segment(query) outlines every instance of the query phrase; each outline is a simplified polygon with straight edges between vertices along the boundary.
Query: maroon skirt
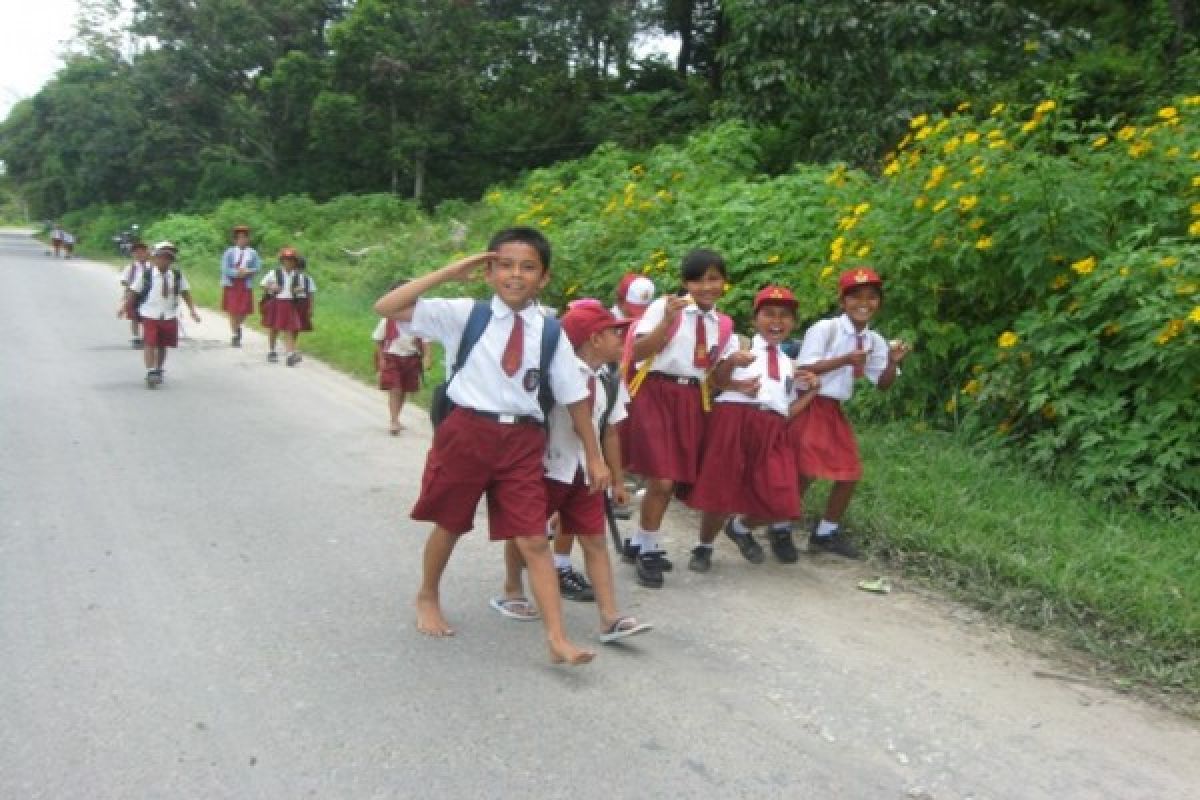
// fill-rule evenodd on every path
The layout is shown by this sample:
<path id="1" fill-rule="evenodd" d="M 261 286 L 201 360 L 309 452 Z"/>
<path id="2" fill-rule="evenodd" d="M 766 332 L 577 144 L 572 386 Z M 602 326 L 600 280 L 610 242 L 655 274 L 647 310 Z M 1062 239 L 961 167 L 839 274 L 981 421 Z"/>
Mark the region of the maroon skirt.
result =
<path id="1" fill-rule="evenodd" d="M 803 476 L 841 481 L 858 481 L 863 474 L 857 442 L 852 427 L 844 415 L 839 401 L 819 395 L 789 423 L 789 436 L 798 472 Z"/>
<path id="2" fill-rule="evenodd" d="M 697 384 L 681 384 L 670 378 L 651 373 L 645 379 L 629 407 L 628 429 L 629 449 L 624 458 L 630 471 L 643 477 L 689 484 L 696 480 L 705 428 L 705 415 L 702 408 L 700 389 Z"/>
<path id="3" fill-rule="evenodd" d="M 695 484 L 684 498 L 688 505 L 703 511 L 721 514 L 741 513 L 760 520 L 781 521 L 800 516 L 796 469 L 788 437 L 788 422 L 782 415 L 744 403 L 716 403 L 708 419 L 699 474 Z"/>
<path id="4" fill-rule="evenodd" d="M 422 372 L 422 359 L 420 355 L 401 356 L 389 353 L 383 353 L 380 361 L 379 380 L 379 388 L 383 390 L 391 390 L 396 389 L 408 393 L 419 391 Z"/>
<path id="5" fill-rule="evenodd" d="M 302 330 L 302 321 L 294 302 L 290 299 L 272 298 L 267 302 L 263 325 L 271 330 L 280 331 L 297 332 Z"/>
<path id="6" fill-rule="evenodd" d="M 253 313 L 254 304 L 252 292 L 243 280 L 234 285 L 222 287 L 221 309 L 231 315 L 242 316 L 247 316 Z"/>

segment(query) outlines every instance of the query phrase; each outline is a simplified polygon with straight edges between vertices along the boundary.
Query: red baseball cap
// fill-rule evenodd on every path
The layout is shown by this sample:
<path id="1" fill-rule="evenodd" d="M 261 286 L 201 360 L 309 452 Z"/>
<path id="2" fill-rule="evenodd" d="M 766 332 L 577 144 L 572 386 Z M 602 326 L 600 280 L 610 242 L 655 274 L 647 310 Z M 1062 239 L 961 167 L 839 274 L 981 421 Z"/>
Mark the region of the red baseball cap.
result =
<path id="1" fill-rule="evenodd" d="M 577 348 L 594 334 L 609 328 L 624 328 L 633 323 L 633 319 L 618 319 L 598 301 L 581 301 L 573 302 L 560 321 L 562 328 L 572 345 Z"/>
<path id="2" fill-rule="evenodd" d="M 656 292 L 656 287 L 652 280 L 642 275 L 635 273 L 626 273 L 618 284 L 616 294 L 618 302 L 623 302 L 640 315 L 654 299 Z"/>
<path id="3" fill-rule="evenodd" d="M 875 285 L 882 290 L 883 282 L 879 275 L 871 267 L 859 266 L 842 273 L 838 280 L 839 296 L 843 296 L 848 292 L 857 287 L 867 285 Z"/>
<path id="4" fill-rule="evenodd" d="M 293 247 L 285 247 L 280 250 L 279 257 L 281 259 L 298 259 L 298 253 Z"/>
<path id="5" fill-rule="evenodd" d="M 756 314 L 763 305 L 772 304 L 783 305 L 793 310 L 797 309 L 798 303 L 794 295 L 789 289 L 775 285 L 769 285 L 762 288 L 754 297 L 753 310 Z"/>

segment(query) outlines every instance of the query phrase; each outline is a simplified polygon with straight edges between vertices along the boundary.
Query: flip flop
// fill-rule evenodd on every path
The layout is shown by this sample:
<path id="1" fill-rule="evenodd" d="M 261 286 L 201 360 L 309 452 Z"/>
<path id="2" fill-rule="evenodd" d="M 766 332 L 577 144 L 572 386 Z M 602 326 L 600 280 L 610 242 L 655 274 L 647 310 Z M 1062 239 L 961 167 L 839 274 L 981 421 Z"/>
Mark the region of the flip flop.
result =
<path id="1" fill-rule="evenodd" d="M 635 617 L 625 616 L 619 618 L 603 632 L 598 637 L 602 643 L 610 643 L 631 636 L 652 630 L 653 626 L 648 623 L 639 623 Z"/>
<path id="2" fill-rule="evenodd" d="M 500 597 L 494 597 L 489 600 L 490 607 L 505 617 L 521 621 L 534 621 L 540 619 L 540 614 L 534 605 L 525 597 L 506 598 Z"/>

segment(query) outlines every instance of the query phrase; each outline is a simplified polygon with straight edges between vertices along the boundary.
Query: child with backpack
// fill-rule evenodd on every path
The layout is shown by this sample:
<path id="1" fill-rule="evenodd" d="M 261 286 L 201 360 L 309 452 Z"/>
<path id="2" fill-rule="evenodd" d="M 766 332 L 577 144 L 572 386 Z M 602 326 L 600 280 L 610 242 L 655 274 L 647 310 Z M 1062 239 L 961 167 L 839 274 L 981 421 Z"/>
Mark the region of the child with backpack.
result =
<path id="1" fill-rule="evenodd" d="M 600 616 L 600 641 L 607 643 L 650 630 L 651 626 L 617 611 L 614 583 L 605 534 L 605 495 L 590 490 L 590 481 L 585 466 L 583 443 L 573 430 L 568 410 L 557 405 L 550 413 L 544 463 L 548 515 L 558 514 L 560 531 L 555 541 L 555 557 L 561 590 L 565 573 L 570 573 L 569 542 L 577 537 L 584 553 L 585 568 Z M 597 300 L 583 300 L 573 303 L 561 321 L 563 330 L 575 350 L 577 371 L 588 382 L 590 417 L 612 476 L 614 493 L 620 499 L 624 491 L 619 444 L 614 424 L 625 417 L 625 397 L 620 382 L 607 372 L 607 365 L 620 357 L 624 332 L 632 320 L 618 319 Z M 521 555 L 512 541 L 506 542 L 506 578 L 503 597 L 492 598 L 491 606 L 505 616 L 527 619 L 536 614 L 522 595 Z M 559 547 L 564 540 L 568 543 L 565 550 Z"/>
<path id="2" fill-rule="evenodd" d="M 136 241 L 131 245 L 132 261 L 121 273 L 119 281 L 122 287 L 121 302 L 117 316 L 129 320 L 132 335 L 131 342 L 132 349 L 141 349 L 144 345 L 144 341 L 141 335 L 141 322 L 137 307 L 137 300 L 129 294 L 129 289 L 134 283 L 150 266 L 148 259 L 148 248 L 145 242 Z"/>
<path id="3" fill-rule="evenodd" d="M 399 418 L 408 394 L 419 391 L 423 372 L 431 366 L 432 353 L 421 338 L 403 332 L 396 320 L 380 318 L 372 336 L 377 345 L 376 360 L 380 389 L 388 393 L 389 419 L 389 432 L 395 437 L 403 428 Z M 389 291 L 403 285 L 408 281 L 398 281 L 389 286 Z"/>
<path id="4" fill-rule="evenodd" d="M 748 562 L 763 563 L 763 551 L 750 530 L 759 525 L 777 523 L 767 529 L 771 547 L 779 561 L 792 564 L 798 557 L 791 535 L 790 520 L 799 514 L 799 499 L 796 492 L 795 466 L 787 429 L 788 419 L 810 403 L 819 381 L 815 375 L 806 371 L 795 373 L 793 362 L 782 353 L 780 345 L 788 338 L 795 323 L 796 298 L 789 289 L 770 285 L 758 291 L 753 303 L 755 335 L 749 346 L 754 362 L 733 371 L 731 379 L 744 385 L 742 390 L 727 389 L 716 398 L 708 422 L 698 478 L 684 498 L 689 505 L 703 512 L 699 541 L 689 561 L 689 569 L 698 572 L 710 571 L 714 542 L 722 527 Z M 795 391 L 797 382 L 805 387 L 798 397 Z M 729 515 L 736 513 L 747 515 L 741 519 Z"/>
<path id="5" fill-rule="evenodd" d="M 267 357 L 269 363 L 278 363 L 277 344 L 280 333 L 283 334 L 286 351 L 286 366 L 293 367 L 303 359 L 297 349 L 298 336 L 302 330 L 312 330 L 311 321 L 307 326 L 298 306 L 299 302 L 309 299 L 316 293 L 317 288 L 312 278 L 298 269 L 299 255 L 293 247 L 284 247 L 279 254 L 280 266 L 267 272 L 261 282 L 265 295 L 265 301 L 262 306 L 262 323 L 268 330 L 269 351 Z"/>
<path id="6" fill-rule="evenodd" d="M 849 558 L 859 558 L 859 550 L 840 529 L 841 520 L 863 471 L 854 433 L 840 406 L 852 396 L 857 379 L 864 377 L 881 390 L 891 387 L 898 373 L 898 366 L 911 350 L 903 340 L 889 343 L 868 325 L 883 303 L 883 281 L 875 271 L 863 265 L 844 272 L 838 279 L 841 316 L 818 321 L 807 330 L 796 364 L 822 377 L 817 397 L 788 426 L 800 478 L 799 491 L 801 498 L 814 479 L 822 478 L 834 481 L 822 518 L 814 527 L 809 539 L 810 552 L 826 552 Z"/>
<path id="7" fill-rule="evenodd" d="M 163 372 L 167 348 L 177 347 L 179 302 L 181 297 L 188 308 L 192 319 L 197 323 L 201 321 L 193 302 L 187 281 L 178 268 L 172 268 L 177 252 L 175 245 L 168 241 L 160 241 L 153 248 L 154 267 L 142 272 L 127 289 L 127 298 L 136 304 L 137 313 L 142 321 L 144 340 L 144 362 L 147 369 L 146 380 L 148 388 L 155 388 L 163 383 Z"/>
<path id="8" fill-rule="evenodd" d="M 261 265 L 259 254 L 249 245 L 250 229 L 247 225 L 238 225 L 233 228 L 233 244 L 222 254 L 220 283 L 222 287 L 221 309 L 227 313 L 232 335 L 231 347 L 241 347 L 243 322 L 253 311 L 252 282 Z"/>
<path id="9" fill-rule="evenodd" d="M 728 274 L 723 258 L 712 250 L 696 249 L 684 256 L 681 267 L 682 296 L 664 296 L 652 302 L 635 326 L 635 341 L 626 345 L 625 363 L 642 363 L 629 386 L 632 399 L 627 426 L 630 450 L 625 459 L 629 470 L 647 479 L 637 531 L 625 548 L 625 559 L 635 563 L 638 583 L 651 589 L 664 586 L 663 574 L 674 566 L 666 559 L 659 537 L 660 526 L 673 493 L 680 486 L 694 483 L 698 475 L 700 454 L 712 386 L 726 386 L 734 368 L 749 365 L 754 356 L 739 352 L 731 318 L 717 311 L 714 305 L 724 292 Z"/>
<path id="10" fill-rule="evenodd" d="M 375 304 L 376 313 L 402 323 L 411 334 L 440 341 L 453 368 L 432 405 L 445 413 L 435 430 L 412 518 L 435 523 L 424 548 L 422 582 L 416 598 L 417 629 L 427 635 L 441 637 L 455 634 L 441 610 L 440 582 L 459 536 L 471 530 L 477 502 L 487 494 L 490 537 L 494 540 L 514 539 L 529 572 L 531 587 L 543 620 L 552 663 L 584 664 L 595 656 L 572 643 L 564 631 L 561 600 L 546 535 L 546 492 L 542 477 L 546 434 L 543 426 L 552 401 L 565 406 L 582 443 L 591 492 L 607 490 L 611 476 L 600 449 L 587 405 L 588 388 L 556 320 L 541 313 L 534 300 L 550 279 L 550 244 L 537 229 L 516 226 L 494 234 L 486 252 L 466 257 L 390 291 Z M 427 293 L 446 282 L 470 280 L 481 267 L 494 295 L 486 302 L 425 297 Z"/>

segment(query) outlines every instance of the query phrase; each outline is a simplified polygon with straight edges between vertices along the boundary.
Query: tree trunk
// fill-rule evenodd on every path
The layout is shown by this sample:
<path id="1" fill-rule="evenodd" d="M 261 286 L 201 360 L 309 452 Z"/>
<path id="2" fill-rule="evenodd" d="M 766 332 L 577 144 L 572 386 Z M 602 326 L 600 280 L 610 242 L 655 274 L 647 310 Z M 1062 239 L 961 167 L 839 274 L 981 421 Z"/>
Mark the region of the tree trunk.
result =
<path id="1" fill-rule="evenodd" d="M 1169 0 L 1168 6 L 1175 25 L 1175 29 L 1169 46 L 1168 57 L 1169 61 L 1173 63 L 1182 55 L 1184 47 L 1188 20 L 1188 0 Z"/>
<path id="2" fill-rule="evenodd" d="M 691 65 L 694 38 L 693 34 L 694 22 L 694 0 L 685 0 L 677 4 L 677 16 L 675 21 L 680 35 L 680 47 L 677 59 L 677 72 L 682 77 L 686 77 Z"/>
<path id="3" fill-rule="evenodd" d="M 428 151 L 422 148 L 418 153 L 414 161 L 414 174 L 413 197 L 414 202 L 419 205 L 423 197 L 427 159 Z"/>

